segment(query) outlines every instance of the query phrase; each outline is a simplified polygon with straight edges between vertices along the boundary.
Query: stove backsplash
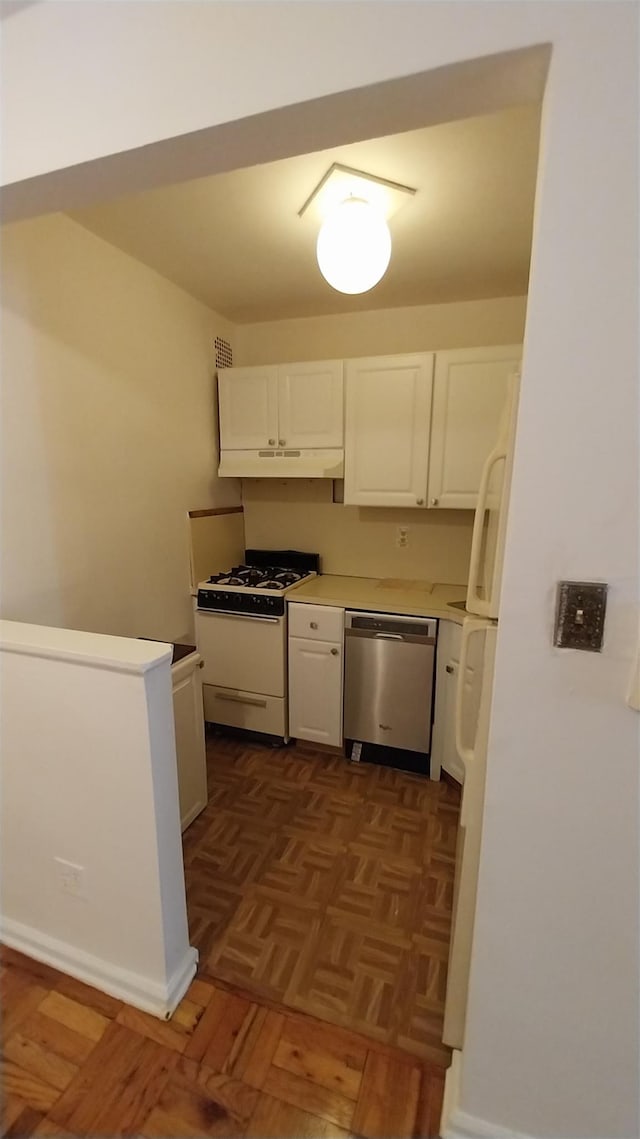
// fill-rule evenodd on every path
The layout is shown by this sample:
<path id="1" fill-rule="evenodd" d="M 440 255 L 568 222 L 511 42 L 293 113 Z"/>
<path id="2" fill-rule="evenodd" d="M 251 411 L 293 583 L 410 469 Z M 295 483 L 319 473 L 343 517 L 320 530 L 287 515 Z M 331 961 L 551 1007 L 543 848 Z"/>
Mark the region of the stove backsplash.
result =
<path id="1" fill-rule="evenodd" d="M 331 480 L 266 480 L 242 480 L 242 493 L 246 545 L 249 549 L 274 549 L 278 547 L 320 551 L 322 574 L 413 579 L 464 585 L 467 581 L 473 519 L 473 511 L 445 511 L 345 506 L 334 502 Z M 399 526 L 408 527 L 408 544 L 404 549 L 396 545 Z"/>
<path id="2" fill-rule="evenodd" d="M 307 552 L 296 549 L 246 548 L 244 560 L 246 565 L 260 567 L 274 567 L 278 566 L 287 569 L 303 572 L 311 572 L 320 573 L 320 554 Z"/>

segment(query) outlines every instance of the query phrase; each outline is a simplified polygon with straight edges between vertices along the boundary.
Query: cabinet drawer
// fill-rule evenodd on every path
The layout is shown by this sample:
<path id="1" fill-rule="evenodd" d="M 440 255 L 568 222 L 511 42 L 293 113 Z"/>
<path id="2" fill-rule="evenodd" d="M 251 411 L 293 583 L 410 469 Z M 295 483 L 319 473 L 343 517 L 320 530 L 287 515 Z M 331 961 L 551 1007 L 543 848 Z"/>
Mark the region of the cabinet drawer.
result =
<path id="1" fill-rule="evenodd" d="M 281 736 L 286 735 L 285 699 L 276 697 L 259 695 L 234 689 L 228 689 L 203 683 L 204 717 L 206 721 L 263 733 Z"/>
<path id="2" fill-rule="evenodd" d="M 344 635 L 344 609 L 330 606 L 295 603 L 288 603 L 289 637 L 302 637 L 307 639 L 341 643 Z"/>

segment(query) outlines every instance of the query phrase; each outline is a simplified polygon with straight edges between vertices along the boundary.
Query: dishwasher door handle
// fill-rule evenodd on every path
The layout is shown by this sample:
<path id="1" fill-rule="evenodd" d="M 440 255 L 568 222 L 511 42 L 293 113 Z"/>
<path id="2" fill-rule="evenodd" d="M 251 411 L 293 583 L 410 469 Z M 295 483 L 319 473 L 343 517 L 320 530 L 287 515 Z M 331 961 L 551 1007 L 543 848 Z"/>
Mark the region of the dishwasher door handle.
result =
<path id="1" fill-rule="evenodd" d="M 398 641 L 404 641 L 404 635 L 400 634 L 377 632 L 374 635 L 375 639 L 380 639 Z"/>

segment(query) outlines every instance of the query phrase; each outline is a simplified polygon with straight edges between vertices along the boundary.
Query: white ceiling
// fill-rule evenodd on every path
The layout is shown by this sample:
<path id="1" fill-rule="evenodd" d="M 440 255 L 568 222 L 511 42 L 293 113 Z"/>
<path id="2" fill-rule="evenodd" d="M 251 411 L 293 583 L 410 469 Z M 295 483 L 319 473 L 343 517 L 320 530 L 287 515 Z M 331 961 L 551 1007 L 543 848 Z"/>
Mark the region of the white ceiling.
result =
<path id="1" fill-rule="evenodd" d="M 76 211 L 70 216 L 97 234 L 159 272 L 233 322 L 241 323 L 382 308 L 524 294 L 527 290 L 540 117 L 538 105 L 528 105 L 493 114 L 440 125 L 179 184 Z M 315 262 L 316 221 L 308 214 L 299 219 L 298 212 L 333 161 L 418 189 L 390 221 L 393 244 L 391 264 L 381 283 L 369 292 L 352 298 L 335 292 L 322 278 Z"/>

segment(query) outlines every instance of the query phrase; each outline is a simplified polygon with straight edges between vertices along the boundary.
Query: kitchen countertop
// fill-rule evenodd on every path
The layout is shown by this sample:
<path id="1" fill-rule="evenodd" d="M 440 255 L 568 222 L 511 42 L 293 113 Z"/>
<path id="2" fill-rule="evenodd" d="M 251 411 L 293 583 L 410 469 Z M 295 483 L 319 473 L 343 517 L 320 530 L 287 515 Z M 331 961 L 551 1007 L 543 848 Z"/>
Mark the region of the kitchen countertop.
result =
<path id="1" fill-rule="evenodd" d="M 466 615 L 465 611 L 450 606 L 449 602 L 465 600 L 466 586 L 394 578 L 378 579 L 332 575 L 318 576 L 290 591 L 287 596 L 288 602 L 328 605 L 377 612 L 386 612 L 428 617 L 445 618 L 462 624 Z"/>

